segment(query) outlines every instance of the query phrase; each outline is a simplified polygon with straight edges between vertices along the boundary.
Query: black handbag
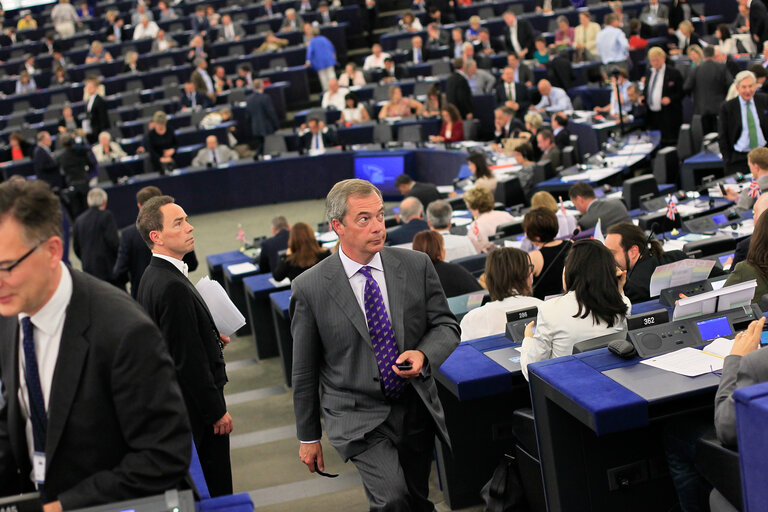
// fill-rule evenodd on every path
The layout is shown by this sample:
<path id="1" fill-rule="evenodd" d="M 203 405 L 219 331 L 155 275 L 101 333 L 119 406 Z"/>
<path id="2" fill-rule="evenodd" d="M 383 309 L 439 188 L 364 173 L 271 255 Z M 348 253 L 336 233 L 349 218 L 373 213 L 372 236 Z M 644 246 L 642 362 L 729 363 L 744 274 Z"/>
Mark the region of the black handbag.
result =
<path id="1" fill-rule="evenodd" d="M 515 457 L 506 454 L 497 466 L 490 481 L 485 484 L 481 490 L 481 495 L 484 505 L 484 512 L 527 512 L 528 509 Z"/>

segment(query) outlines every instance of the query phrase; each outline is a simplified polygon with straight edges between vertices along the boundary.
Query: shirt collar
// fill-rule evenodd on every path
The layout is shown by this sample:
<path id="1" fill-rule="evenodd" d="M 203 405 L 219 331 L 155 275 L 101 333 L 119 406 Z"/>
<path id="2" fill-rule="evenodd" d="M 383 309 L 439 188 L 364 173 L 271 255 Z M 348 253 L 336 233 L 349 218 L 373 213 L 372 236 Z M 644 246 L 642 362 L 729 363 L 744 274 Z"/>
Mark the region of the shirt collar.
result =
<path id="1" fill-rule="evenodd" d="M 60 261 L 61 275 L 60 280 L 54 293 L 47 303 L 36 313 L 30 316 L 21 312 L 18 316 L 20 321 L 25 317 L 30 317 L 33 325 L 48 336 L 53 336 L 61 325 L 64 319 L 67 307 L 70 302 L 73 290 L 72 278 L 65 264 Z"/>
<path id="2" fill-rule="evenodd" d="M 188 278 L 188 265 L 181 260 L 165 255 L 153 253 L 153 256 L 167 261 L 174 265 L 184 276 Z"/>
<path id="3" fill-rule="evenodd" d="M 367 266 L 380 271 L 383 272 L 383 265 L 381 259 L 380 253 L 376 253 L 371 261 L 366 265 L 361 264 L 349 258 L 344 252 L 340 246 L 338 252 L 345 272 L 348 278 L 350 278 L 359 272 L 362 267 Z"/>
<path id="4" fill-rule="evenodd" d="M 746 103 L 747 103 L 739 94 L 739 100 L 742 107 L 746 107 Z M 750 100 L 751 104 L 754 104 L 754 96 L 752 100 Z"/>

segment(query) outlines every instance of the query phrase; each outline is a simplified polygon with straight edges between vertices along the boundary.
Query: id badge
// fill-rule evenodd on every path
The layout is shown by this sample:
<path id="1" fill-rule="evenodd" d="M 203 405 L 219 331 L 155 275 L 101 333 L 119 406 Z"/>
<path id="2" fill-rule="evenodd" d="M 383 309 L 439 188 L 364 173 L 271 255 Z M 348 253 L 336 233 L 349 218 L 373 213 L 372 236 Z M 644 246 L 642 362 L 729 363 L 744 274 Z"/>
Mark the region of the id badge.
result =
<path id="1" fill-rule="evenodd" d="M 45 453 L 39 452 L 33 452 L 33 479 L 36 484 L 44 484 L 45 480 L 46 464 L 46 457 Z"/>

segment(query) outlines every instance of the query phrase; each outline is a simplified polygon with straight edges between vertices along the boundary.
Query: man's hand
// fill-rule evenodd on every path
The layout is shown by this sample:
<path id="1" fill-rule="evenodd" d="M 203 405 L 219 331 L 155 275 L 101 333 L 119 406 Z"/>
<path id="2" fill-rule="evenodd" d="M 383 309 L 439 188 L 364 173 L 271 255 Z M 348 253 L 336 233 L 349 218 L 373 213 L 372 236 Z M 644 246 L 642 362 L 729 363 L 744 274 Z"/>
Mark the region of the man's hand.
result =
<path id="1" fill-rule="evenodd" d="M 505 102 L 506 106 L 516 111 L 519 110 L 519 103 L 516 102 L 511 100 L 509 100 Z"/>
<path id="2" fill-rule="evenodd" d="M 232 418 L 227 411 L 224 416 L 217 421 L 213 426 L 215 435 L 225 435 L 231 433 L 233 429 L 233 425 Z"/>
<path id="3" fill-rule="evenodd" d="M 420 375 L 424 364 L 425 356 L 420 350 L 407 350 L 400 354 L 392 368 L 395 373 L 402 378 L 412 378 Z M 410 362 L 412 366 L 411 370 L 399 370 L 396 365 L 404 363 L 405 362 Z"/>
<path id="4" fill-rule="evenodd" d="M 56 501 L 47 504 L 43 506 L 43 511 L 46 512 L 63 512 L 63 509 L 61 504 L 60 501 Z"/>
<path id="5" fill-rule="evenodd" d="M 306 464 L 310 472 L 313 473 L 318 469 L 321 471 L 325 471 L 323 459 L 323 455 L 321 443 L 319 441 L 312 443 L 301 443 L 299 453 L 300 460 L 305 464 Z"/>
<path id="6" fill-rule="evenodd" d="M 229 345 L 231 341 L 230 337 L 225 336 L 220 334 L 219 337 L 224 347 L 228 346 Z"/>
<path id="7" fill-rule="evenodd" d="M 728 187 L 724 189 L 726 190 L 726 192 L 724 197 L 729 200 L 734 202 L 738 200 L 739 199 L 739 195 L 733 188 L 729 187 Z"/>
<path id="8" fill-rule="evenodd" d="M 618 278 L 618 285 L 619 291 L 622 295 L 624 292 L 624 288 L 626 284 L 627 280 L 627 271 L 617 267 L 616 274 Z"/>
<path id="9" fill-rule="evenodd" d="M 671 99 L 668 97 L 664 97 L 661 99 L 661 103 L 663 106 L 667 106 L 671 104 Z"/>
<path id="10" fill-rule="evenodd" d="M 765 317 L 761 317 L 760 320 L 751 322 L 747 330 L 737 334 L 730 355 L 744 356 L 758 349 L 762 332 L 766 319 Z"/>

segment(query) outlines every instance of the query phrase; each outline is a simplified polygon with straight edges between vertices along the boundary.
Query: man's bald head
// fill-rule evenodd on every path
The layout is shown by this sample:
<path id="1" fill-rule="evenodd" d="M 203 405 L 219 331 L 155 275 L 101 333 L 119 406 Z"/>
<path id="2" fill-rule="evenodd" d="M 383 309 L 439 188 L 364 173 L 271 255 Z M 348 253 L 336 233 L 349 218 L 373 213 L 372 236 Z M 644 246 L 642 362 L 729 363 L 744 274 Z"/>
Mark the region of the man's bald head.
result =
<path id="1" fill-rule="evenodd" d="M 419 199 L 415 197 L 406 197 L 400 204 L 400 219 L 405 223 L 415 218 L 422 218 L 424 211 L 423 205 Z"/>

